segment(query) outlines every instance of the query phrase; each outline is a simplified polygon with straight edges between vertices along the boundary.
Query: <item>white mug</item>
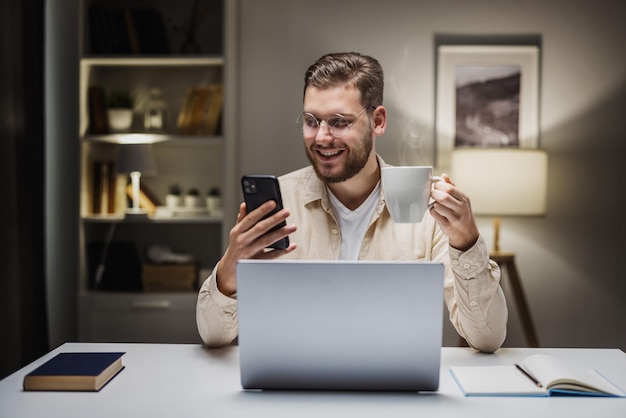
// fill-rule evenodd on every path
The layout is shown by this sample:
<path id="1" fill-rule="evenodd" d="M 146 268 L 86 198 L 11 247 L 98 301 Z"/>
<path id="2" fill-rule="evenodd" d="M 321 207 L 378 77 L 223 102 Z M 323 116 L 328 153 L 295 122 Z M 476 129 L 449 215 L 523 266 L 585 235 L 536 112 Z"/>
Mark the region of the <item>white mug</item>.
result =
<path id="1" fill-rule="evenodd" d="M 445 181 L 442 177 L 436 176 L 432 176 L 432 166 L 386 166 L 381 168 L 381 176 L 383 192 L 386 204 L 393 220 L 397 223 L 417 223 L 421 222 L 429 205 L 431 191 L 433 182 L 441 181 Z"/>

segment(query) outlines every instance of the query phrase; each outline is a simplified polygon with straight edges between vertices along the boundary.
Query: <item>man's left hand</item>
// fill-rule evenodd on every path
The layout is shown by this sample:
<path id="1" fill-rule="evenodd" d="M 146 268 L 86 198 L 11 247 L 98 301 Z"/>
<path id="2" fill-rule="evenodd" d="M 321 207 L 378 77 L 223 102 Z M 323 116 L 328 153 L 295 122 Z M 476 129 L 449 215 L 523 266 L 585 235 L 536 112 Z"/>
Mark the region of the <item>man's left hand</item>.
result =
<path id="1" fill-rule="evenodd" d="M 479 231 L 474 218 L 469 197 L 459 190 L 456 187 L 447 174 L 441 174 L 445 181 L 434 182 L 434 187 L 431 193 L 431 197 L 435 202 L 430 211 L 430 212 L 446 236 L 448 236 L 450 245 L 458 250 L 465 251 L 472 247 L 476 242 L 479 236 Z"/>

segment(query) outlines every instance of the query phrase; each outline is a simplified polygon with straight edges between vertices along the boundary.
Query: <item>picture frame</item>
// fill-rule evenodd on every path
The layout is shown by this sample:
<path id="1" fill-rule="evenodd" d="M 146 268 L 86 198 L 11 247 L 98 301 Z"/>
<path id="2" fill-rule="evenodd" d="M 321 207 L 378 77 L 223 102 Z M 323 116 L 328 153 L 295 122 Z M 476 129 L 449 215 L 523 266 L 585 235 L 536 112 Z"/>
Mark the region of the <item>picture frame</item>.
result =
<path id="1" fill-rule="evenodd" d="M 539 47 L 532 45 L 439 45 L 437 51 L 436 112 L 436 125 L 435 134 L 436 140 L 437 166 L 443 169 L 449 169 L 452 149 L 460 146 L 537 148 L 538 144 L 539 126 L 538 100 L 539 96 Z"/>

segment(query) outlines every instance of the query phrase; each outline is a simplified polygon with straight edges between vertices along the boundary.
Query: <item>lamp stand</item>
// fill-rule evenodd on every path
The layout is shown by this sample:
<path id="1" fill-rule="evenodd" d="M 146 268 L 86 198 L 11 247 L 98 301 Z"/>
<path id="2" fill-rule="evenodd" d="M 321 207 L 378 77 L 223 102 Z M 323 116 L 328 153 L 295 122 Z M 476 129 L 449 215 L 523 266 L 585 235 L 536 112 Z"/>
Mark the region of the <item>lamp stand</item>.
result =
<path id="1" fill-rule="evenodd" d="M 139 204 L 140 196 L 140 182 L 141 172 L 137 171 L 130 172 L 132 195 L 132 207 L 126 211 L 126 217 L 139 218 L 147 218 L 147 213 L 141 209 Z"/>
<path id="2" fill-rule="evenodd" d="M 538 341 L 526 299 L 516 265 L 515 260 L 515 253 L 511 252 L 504 252 L 500 250 L 500 225 L 501 227 L 500 217 L 496 216 L 493 221 L 494 231 L 494 249 L 490 253 L 490 258 L 501 266 L 500 267 L 506 270 L 514 301 L 519 314 L 522 327 L 527 344 L 531 347 L 538 347 Z"/>
<path id="3" fill-rule="evenodd" d="M 511 252 L 494 251 L 490 253 L 490 258 L 507 271 L 508 279 L 516 306 L 519 314 L 523 332 L 528 345 L 534 348 L 539 347 L 539 345 L 535 329 L 524 293 L 522 287 L 515 261 L 515 254 Z"/>
<path id="4" fill-rule="evenodd" d="M 496 216 L 495 216 L 493 220 L 494 236 L 494 248 L 493 252 L 498 253 L 500 250 L 500 217 Z"/>

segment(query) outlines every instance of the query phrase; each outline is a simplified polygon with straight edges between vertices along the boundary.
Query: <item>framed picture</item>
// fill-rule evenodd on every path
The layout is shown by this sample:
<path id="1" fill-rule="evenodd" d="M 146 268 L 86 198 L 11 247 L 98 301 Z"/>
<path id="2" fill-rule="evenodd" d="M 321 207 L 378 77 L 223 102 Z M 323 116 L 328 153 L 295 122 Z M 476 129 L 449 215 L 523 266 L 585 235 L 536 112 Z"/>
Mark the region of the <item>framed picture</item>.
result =
<path id="1" fill-rule="evenodd" d="M 457 147 L 503 147 L 536 148 L 538 144 L 538 99 L 539 79 L 538 68 L 539 50 L 538 46 L 462 45 L 440 45 L 438 49 L 436 96 L 436 115 L 437 167 L 450 168 L 450 152 Z"/>

